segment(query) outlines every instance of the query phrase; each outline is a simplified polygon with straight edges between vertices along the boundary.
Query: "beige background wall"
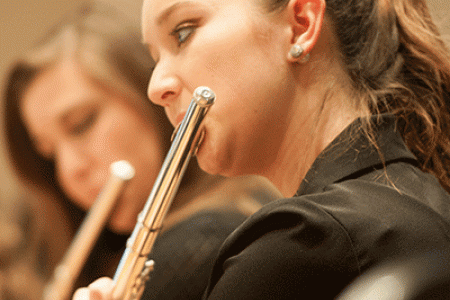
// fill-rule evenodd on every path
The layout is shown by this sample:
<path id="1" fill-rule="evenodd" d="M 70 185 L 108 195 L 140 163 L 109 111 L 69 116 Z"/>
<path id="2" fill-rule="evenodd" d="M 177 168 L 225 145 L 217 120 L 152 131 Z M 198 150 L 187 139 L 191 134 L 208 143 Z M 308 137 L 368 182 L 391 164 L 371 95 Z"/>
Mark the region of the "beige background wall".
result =
<path id="1" fill-rule="evenodd" d="M 5 75 L 12 61 L 19 57 L 40 36 L 55 22 L 65 13 L 81 4 L 82 0 L 3 0 L 0 9 L 0 95 L 3 96 L 4 88 L 3 89 Z M 450 36 L 450 0 L 428 0 L 432 12 L 443 34 Z M 5 160 L 3 147 L 0 148 L 0 197 L 4 198 L 13 197 L 17 190 L 16 186 L 11 178 L 11 172 Z M 140 20 L 140 11 L 142 0 L 109 0 L 108 3 L 122 10 L 138 23 Z M 0 133 L 0 147 L 3 143 L 3 137 Z M 0 119 L 2 125 L 3 119 L 0 110 Z M 94 0 L 87 0 L 86 2 L 96 1 Z"/>

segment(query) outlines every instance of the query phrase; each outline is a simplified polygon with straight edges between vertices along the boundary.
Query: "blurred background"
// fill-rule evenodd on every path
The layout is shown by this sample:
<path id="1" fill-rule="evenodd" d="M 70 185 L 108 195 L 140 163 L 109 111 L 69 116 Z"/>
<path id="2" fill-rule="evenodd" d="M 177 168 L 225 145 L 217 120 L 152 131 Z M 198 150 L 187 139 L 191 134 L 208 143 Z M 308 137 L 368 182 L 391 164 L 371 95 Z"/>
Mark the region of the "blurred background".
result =
<path id="1" fill-rule="evenodd" d="M 50 276 L 49 272 L 59 263 L 69 244 L 71 231 L 69 224 L 53 201 L 51 205 L 47 205 L 51 200 L 49 195 L 43 195 L 34 191 L 26 189 L 18 184 L 7 157 L 5 147 L 3 101 L 5 90 L 5 80 L 14 62 L 21 57 L 57 22 L 71 11 L 86 4 L 94 3 L 98 0 L 1 0 L 0 5 L 0 134 L 0 300 L 12 299 L 17 300 L 39 300 L 46 280 Z M 143 0 L 107 0 L 101 1 L 122 12 L 139 30 L 140 26 L 140 13 Z"/>

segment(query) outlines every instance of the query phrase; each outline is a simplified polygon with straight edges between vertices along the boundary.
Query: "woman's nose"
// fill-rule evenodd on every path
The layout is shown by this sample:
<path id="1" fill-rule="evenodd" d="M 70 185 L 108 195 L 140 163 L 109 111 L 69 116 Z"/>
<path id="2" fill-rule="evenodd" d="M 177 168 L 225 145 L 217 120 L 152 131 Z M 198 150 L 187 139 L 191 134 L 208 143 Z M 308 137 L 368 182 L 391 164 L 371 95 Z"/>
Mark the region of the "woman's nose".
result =
<path id="1" fill-rule="evenodd" d="M 58 150 L 56 160 L 56 165 L 58 176 L 62 180 L 67 184 L 74 184 L 79 183 L 88 179 L 90 165 L 88 157 L 83 153 L 82 149 L 78 149 L 72 145 L 61 145 Z"/>
<path id="2" fill-rule="evenodd" d="M 151 76 L 148 88 L 148 96 L 151 101 L 156 104 L 162 106 L 169 106 L 179 95 L 181 88 L 179 79 L 172 73 L 168 71 L 168 66 L 160 62 L 155 66 L 155 67 Z"/>

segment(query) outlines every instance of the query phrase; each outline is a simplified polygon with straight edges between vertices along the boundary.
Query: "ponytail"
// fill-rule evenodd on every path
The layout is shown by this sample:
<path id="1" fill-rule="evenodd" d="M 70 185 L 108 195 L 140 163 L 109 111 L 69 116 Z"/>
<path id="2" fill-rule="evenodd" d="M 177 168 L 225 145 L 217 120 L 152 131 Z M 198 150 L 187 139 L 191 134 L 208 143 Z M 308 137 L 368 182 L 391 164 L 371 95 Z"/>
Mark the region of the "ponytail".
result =
<path id="1" fill-rule="evenodd" d="M 397 18 L 397 23 L 399 34 L 400 50 L 405 62 L 399 77 L 400 81 L 405 87 L 405 92 L 396 99 L 394 108 L 403 124 L 402 132 L 405 142 L 411 151 L 417 156 L 423 170 L 436 176 L 447 191 L 450 191 L 450 56 L 448 50 L 431 18 L 425 3 L 420 0 L 402 0 L 395 2 L 394 7 Z"/>
<path id="2" fill-rule="evenodd" d="M 450 192 L 450 54 L 430 16 L 425 0 L 327 0 L 327 11 L 334 25 L 341 47 L 345 65 L 356 90 L 360 96 L 356 105 L 369 108 L 372 114 L 391 113 L 397 116 L 400 131 L 407 146 L 417 157 L 422 170 L 436 176 L 444 188 Z M 367 117 L 364 131 L 372 141 L 374 133 Z"/>

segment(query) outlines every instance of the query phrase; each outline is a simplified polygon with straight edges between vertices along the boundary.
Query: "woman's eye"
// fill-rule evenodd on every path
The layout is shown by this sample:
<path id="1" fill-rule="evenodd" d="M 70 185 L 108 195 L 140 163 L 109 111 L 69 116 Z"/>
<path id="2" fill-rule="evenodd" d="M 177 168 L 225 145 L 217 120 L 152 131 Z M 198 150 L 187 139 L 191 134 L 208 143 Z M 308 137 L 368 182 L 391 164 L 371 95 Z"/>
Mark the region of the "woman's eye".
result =
<path id="1" fill-rule="evenodd" d="M 189 23 L 184 23 L 180 25 L 179 25 L 172 31 L 171 35 L 172 35 L 177 39 L 177 43 L 179 47 L 180 46 L 188 40 L 188 39 L 195 30 L 196 28 L 195 24 L 191 22 L 187 22 Z"/>
<path id="2" fill-rule="evenodd" d="M 75 135 L 79 135 L 84 133 L 91 128 L 91 127 L 95 122 L 97 118 L 97 112 L 93 112 L 88 114 L 85 118 L 81 120 L 81 122 L 74 124 L 69 130 L 71 134 Z"/>

